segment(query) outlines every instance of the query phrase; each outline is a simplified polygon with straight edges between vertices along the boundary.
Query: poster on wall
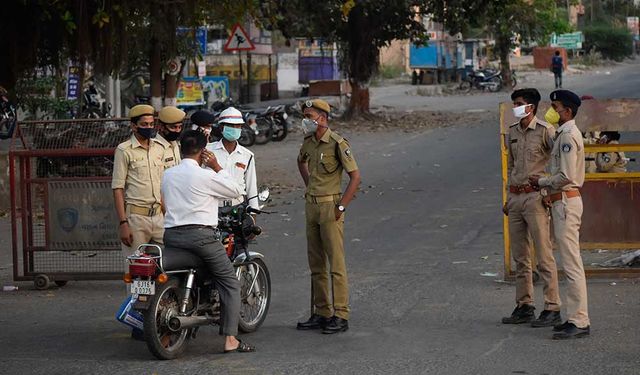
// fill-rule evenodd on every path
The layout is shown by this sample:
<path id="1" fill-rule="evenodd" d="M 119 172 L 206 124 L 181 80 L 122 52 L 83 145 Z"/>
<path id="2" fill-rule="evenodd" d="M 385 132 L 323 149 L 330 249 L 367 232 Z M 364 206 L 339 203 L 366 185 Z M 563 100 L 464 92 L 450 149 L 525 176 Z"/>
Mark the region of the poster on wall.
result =
<path id="1" fill-rule="evenodd" d="M 202 83 L 204 91 L 208 92 L 208 103 L 212 103 L 216 101 L 223 101 L 230 96 L 229 79 L 225 76 L 206 76 L 202 78 Z"/>
<path id="2" fill-rule="evenodd" d="M 176 99 L 177 99 L 177 106 L 198 106 L 204 104 L 204 92 L 202 83 L 198 77 L 183 77 L 179 83 Z"/>

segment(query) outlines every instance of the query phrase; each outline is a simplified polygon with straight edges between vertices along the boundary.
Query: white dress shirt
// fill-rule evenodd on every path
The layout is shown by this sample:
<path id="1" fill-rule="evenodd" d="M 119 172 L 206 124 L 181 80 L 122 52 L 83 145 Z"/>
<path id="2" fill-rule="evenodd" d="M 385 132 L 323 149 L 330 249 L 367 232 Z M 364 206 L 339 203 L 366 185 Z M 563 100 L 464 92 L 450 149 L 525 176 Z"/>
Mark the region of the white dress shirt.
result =
<path id="1" fill-rule="evenodd" d="M 236 142 L 236 147 L 234 151 L 230 153 L 224 148 L 223 140 L 218 141 L 208 144 L 206 148 L 214 154 L 222 168 L 229 172 L 234 181 L 242 187 L 242 193 L 229 201 L 219 201 L 220 206 L 236 205 L 244 201 L 244 196 L 251 198 L 258 196 L 255 160 L 254 154 L 249 150 Z M 249 205 L 255 209 L 259 209 L 259 203 L 257 198 L 249 200 Z"/>
<path id="2" fill-rule="evenodd" d="M 218 221 L 218 201 L 222 199 L 228 199 L 236 197 L 242 193 L 242 188 L 230 177 L 229 173 L 224 169 L 217 173 L 212 170 L 201 168 L 195 160 L 186 157 L 180 164 L 165 171 L 162 178 L 161 191 L 166 212 L 164 218 L 164 228 L 170 228 L 185 225 L 201 225 L 217 227 Z"/>

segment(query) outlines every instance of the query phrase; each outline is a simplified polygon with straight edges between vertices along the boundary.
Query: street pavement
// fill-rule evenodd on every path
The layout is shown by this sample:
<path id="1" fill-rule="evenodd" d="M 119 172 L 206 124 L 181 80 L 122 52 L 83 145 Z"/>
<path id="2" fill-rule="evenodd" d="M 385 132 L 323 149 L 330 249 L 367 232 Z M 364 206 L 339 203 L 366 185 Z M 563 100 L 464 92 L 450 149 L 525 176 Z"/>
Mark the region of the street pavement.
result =
<path id="1" fill-rule="evenodd" d="M 259 331 L 241 338 L 258 346 L 256 354 L 222 354 L 222 341 L 215 328 L 203 328 L 180 360 L 158 362 L 142 343 L 130 340 L 127 329 L 113 318 L 125 295 L 122 281 L 71 282 L 65 287 L 42 291 L 33 291 L 30 283 L 12 283 L 8 218 L 0 218 L 0 282 L 21 287 L 17 292 L 0 292 L 0 374 L 13 374 L 387 374 L 640 374 L 640 326 L 640 291 L 637 280 L 588 280 L 592 335 L 586 339 L 564 342 L 551 341 L 551 329 L 501 325 L 499 320 L 514 308 L 514 287 L 500 276 L 486 277 L 481 273 L 501 273 L 503 261 L 498 125 L 495 110 L 507 93 L 440 98 L 374 95 L 373 103 L 411 109 L 454 110 L 481 108 L 490 112 L 483 121 L 418 132 L 343 132 L 350 141 L 363 175 L 362 190 L 347 212 L 345 242 L 351 290 L 350 331 L 336 335 L 295 331 L 295 321 L 306 319 L 309 313 L 309 286 L 304 229 L 304 205 L 299 181 L 275 192 L 270 208 L 278 213 L 258 218 L 265 231 L 254 249 L 265 254 L 273 285 L 270 314 Z M 596 97 L 639 97 L 636 86 L 640 79 L 638 65 L 623 65 L 610 75 L 576 78 L 575 87 Z M 261 178 L 297 181 L 295 159 L 301 140 L 298 132 L 277 147 L 255 147 L 258 165 L 265 165 Z M 541 286 L 536 287 L 537 313 L 541 310 Z M 540 81 L 540 88 L 549 92 L 549 84 Z M 562 297 L 567 288 L 561 283 Z"/>

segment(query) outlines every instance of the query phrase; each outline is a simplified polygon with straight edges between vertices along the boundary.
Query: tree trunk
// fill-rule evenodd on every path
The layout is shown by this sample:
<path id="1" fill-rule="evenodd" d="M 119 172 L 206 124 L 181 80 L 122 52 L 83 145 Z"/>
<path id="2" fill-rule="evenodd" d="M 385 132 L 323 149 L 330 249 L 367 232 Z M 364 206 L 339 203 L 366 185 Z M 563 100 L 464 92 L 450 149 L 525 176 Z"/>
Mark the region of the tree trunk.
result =
<path id="1" fill-rule="evenodd" d="M 165 95 L 164 106 L 177 106 L 177 91 L 178 75 L 165 74 Z"/>
<path id="2" fill-rule="evenodd" d="M 500 68 L 502 75 L 503 82 L 502 89 L 511 91 L 511 73 L 509 57 L 511 44 L 511 40 L 509 35 L 496 35 L 496 48 L 499 56 L 500 62 Z"/>
<path id="3" fill-rule="evenodd" d="M 352 91 L 351 96 L 348 107 L 345 113 L 345 118 L 351 118 L 363 115 L 369 113 L 370 109 L 370 97 L 369 90 L 368 86 L 354 82 L 350 82 Z"/>
<path id="4" fill-rule="evenodd" d="M 151 42 L 150 69 L 150 86 L 151 104 L 157 113 L 162 107 L 162 74 L 161 53 L 160 46 L 157 39 L 153 38 Z"/>

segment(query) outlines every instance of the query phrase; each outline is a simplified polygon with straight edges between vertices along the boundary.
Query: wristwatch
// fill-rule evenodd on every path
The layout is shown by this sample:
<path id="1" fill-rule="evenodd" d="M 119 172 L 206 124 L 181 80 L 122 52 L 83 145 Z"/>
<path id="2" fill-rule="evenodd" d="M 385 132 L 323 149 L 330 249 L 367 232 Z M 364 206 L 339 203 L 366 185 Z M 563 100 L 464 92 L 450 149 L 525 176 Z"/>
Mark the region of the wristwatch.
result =
<path id="1" fill-rule="evenodd" d="M 345 207 L 342 205 L 337 205 L 337 207 L 338 211 L 343 212 L 345 212 Z"/>

